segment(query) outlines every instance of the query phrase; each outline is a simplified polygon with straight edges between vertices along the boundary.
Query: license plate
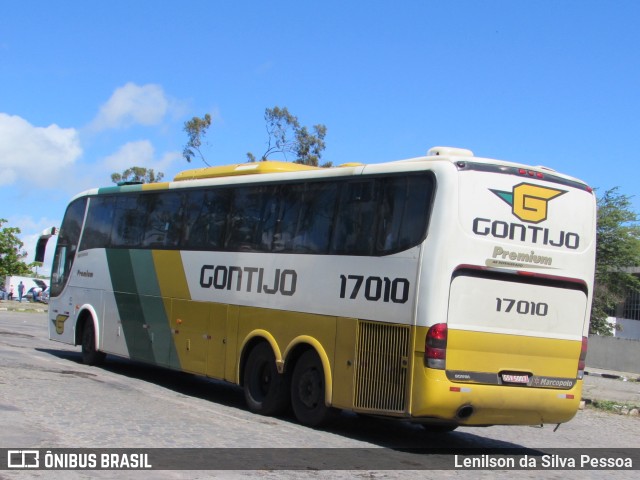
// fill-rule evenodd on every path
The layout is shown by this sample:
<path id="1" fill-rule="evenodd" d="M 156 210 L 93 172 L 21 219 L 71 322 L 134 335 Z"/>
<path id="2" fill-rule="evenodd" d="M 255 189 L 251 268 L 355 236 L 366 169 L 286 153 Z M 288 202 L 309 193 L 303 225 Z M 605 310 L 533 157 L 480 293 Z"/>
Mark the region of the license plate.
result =
<path id="1" fill-rule="evenodd" d="M 527 374 L 503 374 L 501 375 L 503 383 L 504 382 L 522 384 L 528 384 L 529 380 L 529 375 Z"/>

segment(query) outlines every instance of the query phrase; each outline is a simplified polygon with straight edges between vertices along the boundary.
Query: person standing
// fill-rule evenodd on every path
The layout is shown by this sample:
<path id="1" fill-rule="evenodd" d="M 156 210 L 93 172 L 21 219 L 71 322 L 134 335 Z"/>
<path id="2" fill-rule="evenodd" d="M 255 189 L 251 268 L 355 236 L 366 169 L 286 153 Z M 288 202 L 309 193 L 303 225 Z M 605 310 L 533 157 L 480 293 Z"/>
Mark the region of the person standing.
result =
<path id="1" fill-rule="evenodd" d="M 18 286 L 18 292 L 19 302 L 22 302 L 22 299 L 24 292 L 25 287 L 22 281 L 21 280 Z"/>

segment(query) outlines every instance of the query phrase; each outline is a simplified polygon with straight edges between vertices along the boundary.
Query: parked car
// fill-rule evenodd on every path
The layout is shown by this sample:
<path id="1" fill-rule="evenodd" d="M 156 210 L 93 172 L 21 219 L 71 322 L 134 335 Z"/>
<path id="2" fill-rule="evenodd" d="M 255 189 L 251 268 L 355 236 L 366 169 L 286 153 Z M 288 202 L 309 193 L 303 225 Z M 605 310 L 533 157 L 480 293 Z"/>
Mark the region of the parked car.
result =
<path id="1" fill-rule="evenodd" d="M 44 282 L 39 280 L 35 280 L 37 286 L 30 288 L 27 292 L 24 297 L 29 301 L 36 302 L 42 302 L 43 300 L 42 298 L 45 290 L 48 291 L 49 289 Z M 48 294 L 47 296 L 47 302 L 48 300 Z"/>
<path id="2" fill-rule="evenodd" d="M 50 288 L 48 287 L 42 292 L 41 296 L 40 301 L 44 303 L 48 304 L 50 295 Z"/>
<path id="3" fill-rule="evenodd" d="M 38 287 L 32 287 L 26 292 L 24 296 L 27 300 L 28 301 L 32 301 L 34 302 L 39 301 L 39 297 L 42 290 Z"/>

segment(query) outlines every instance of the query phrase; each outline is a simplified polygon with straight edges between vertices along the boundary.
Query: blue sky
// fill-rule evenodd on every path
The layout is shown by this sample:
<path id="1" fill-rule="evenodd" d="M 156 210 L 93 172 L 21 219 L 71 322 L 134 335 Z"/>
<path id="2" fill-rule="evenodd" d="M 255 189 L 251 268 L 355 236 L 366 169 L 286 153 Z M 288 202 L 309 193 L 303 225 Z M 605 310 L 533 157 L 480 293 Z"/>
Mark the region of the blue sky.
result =
<path id="1" fill-rule="evenodd" d="M 152 168 L 170 178 L 183 169 L 204 166 L 199 160 L 189 164 L 180 156 L 186 140 L 182 124 L 195 115 L 213 114 L 214 119 L 204 151 L 209 163 L 216 165 L 244 162 L 248 151 L 260 156 L 267 146 L 263 115 L 266 107 L 285 106 L 305 125 L 324 123 L 328 129 L 323 161 L 373 163 L 419 156 L 436 144 L 472 149 L 476 155 L 547 166 L 582 179 L 602 191 L 619 185 L 621 193 L 633 196 L 634 210 L 639 211 L 637 142 L 640 132 L 640 1 L 596 1 L 352 1 L 173 1 L 129 0 L 55 2 L 26 0 L 3 3 L 0 15 L 0 217 L 20 228 L 30 262 L 39 231 L 59 224 L 70 196 L 90 187 L 111 185 L 110 174 L 134 165 Z"/>

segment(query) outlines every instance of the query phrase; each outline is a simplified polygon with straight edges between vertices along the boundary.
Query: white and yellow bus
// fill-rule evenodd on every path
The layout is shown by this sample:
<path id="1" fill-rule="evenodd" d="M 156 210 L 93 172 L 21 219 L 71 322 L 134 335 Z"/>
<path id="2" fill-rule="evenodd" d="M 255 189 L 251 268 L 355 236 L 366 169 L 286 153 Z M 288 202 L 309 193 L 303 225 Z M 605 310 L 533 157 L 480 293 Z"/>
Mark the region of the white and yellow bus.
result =
<path id="1" fill-rule="evenodd" d="M 189 170 L 167 183 L 127 185 L 90 190 L 74 197 L 67 209 L 58 236 L 52 269 L 49 331 L 51 340 L 82 346 L 83 361 L 96 365 L 108 354 L 241 384 L 250 410 L 265 415 L 281 414 L 290 406 L 299 422 L 313 427 L 322 424 L 334 408 L 403 419 L 445 431 L 461 426 L 562 423 L 574 417 L 580 401 L 594 274 L 596 206 L 592 189 L 582 182 L 549 169 L 475 157 L 469 150 L 435 147 L 424 157 L 381 164 L 348 164 L 335 168 L 312 168 L 289 163 L 263 162 Z"/>

